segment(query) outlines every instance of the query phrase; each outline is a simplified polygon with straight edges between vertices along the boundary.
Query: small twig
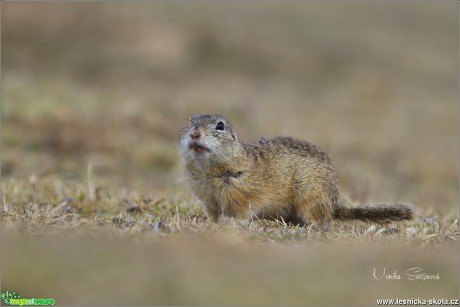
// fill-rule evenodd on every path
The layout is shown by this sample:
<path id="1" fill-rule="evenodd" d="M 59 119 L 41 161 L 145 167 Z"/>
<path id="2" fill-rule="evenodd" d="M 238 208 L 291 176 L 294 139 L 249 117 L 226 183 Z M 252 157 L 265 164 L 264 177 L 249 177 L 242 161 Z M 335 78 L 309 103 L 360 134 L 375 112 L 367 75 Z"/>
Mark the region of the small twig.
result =
<path id="1" fill-rule="evenodd" d="M 180 218 L 177 204 L 176 207 L 176 223 L 178 228 L 180 228 Z"/>
<path id="2" fill-rule="evenodd" d="M 251 217 L 253 217 L 257 220 L 259 220 L 259 217 L 253 212 L 252 207 L 250 201 L 249 202 L 249 208 Z M 253 218 L 250 219 L 253 220 Z"/>
<path id="3" fill-rule="evenodd" d="M 281 215 L 280 217 L 282 222 L 285 228 L 287 227 L 287 224 Z"/>
<path id="4" fill-rule="evenodd" d="M 441 234 L 441 230 L 442 231 L 444 227 L 447 222 L 447 219 L 445 219 L 443 223 L 439 229 L 438 232 L 438 234 Z"/>

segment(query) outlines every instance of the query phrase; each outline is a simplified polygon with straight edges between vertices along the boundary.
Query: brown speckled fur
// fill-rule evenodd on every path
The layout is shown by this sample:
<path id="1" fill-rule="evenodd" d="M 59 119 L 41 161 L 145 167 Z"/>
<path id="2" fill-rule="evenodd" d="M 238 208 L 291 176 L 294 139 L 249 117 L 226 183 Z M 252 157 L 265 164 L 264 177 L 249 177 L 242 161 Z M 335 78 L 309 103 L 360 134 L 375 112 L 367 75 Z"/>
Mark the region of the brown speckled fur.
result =
<path id="1" fill-rule="evenodd" d="M 219 216 L 224 215 L 239 219 L 262 218 L 280 218 L 296 224 L 304 224 L 310 221 L 315 224 L 325 223 L 333 219 L 343 220 L 354 219 L 385 222 L 412 219 L 413 213 L 409 207 L 398 204 L 393 205 L 365 206 L 349 208 L 338 204 L 339 194 L 337 188 L 338 180 L 329 155 L 316 146 L 307 142 L 288 137 L 277 137 L 269 140 L 263 139 L 255 144 L 240 143 L 229 122 L 223 117 L 215 115 L 194 115 L 189 120 L 189 125 L 184 130 L 180 140 L 180 152 L 185 164 L 185 169 L 192 189 L 196 196 L 204 202 L 208 215 L 212 221 L 217 221 Z M 190 146 L 194 142 L 206 150 L 198 152 Z M 215 128 L 220 121 L 224 127 L 223 131 Z M 193 132 L 196 139 L 190 138 Z"/>

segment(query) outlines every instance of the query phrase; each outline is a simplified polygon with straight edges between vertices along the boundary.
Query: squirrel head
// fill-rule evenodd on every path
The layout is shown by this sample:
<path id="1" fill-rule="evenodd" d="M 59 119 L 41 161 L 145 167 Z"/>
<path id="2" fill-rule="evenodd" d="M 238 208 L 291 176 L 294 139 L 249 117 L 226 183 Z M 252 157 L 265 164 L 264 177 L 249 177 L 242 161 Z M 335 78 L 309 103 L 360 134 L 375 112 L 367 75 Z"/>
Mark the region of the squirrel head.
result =
<path id="1" fill-rule="evenodd" d="M 192 162 L 202 164 L 203 166 L 230 163 L 238 153 L 241 146 L 236 135 L 233 131 L 231 123 L 222 116 L 214 115 L 194 115 L 189 118 L 188 126 L 184 128 L 179 143 L 180 153 L 186 162 Z"/>

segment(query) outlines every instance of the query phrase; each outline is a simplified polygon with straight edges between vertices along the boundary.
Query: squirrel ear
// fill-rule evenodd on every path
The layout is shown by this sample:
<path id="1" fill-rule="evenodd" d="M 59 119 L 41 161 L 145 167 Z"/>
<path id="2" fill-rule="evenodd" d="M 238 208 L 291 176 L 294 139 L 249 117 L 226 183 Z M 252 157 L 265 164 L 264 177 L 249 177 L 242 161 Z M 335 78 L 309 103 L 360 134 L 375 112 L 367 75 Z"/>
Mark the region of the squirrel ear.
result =
<path id="1" fill-rule="evenodd" d="M 234 140 L 237 141 L 237 137 L 232 131 L 231 135 Z"/>

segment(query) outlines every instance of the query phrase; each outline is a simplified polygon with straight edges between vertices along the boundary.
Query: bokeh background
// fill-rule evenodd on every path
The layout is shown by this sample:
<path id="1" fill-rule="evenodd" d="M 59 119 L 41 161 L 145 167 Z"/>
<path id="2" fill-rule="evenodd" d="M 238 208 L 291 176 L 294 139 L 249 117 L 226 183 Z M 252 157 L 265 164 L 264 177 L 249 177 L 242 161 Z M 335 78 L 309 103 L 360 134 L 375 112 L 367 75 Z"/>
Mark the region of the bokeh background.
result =
<path id="1" fill-rule="evenodd" d="M 241 1 L 229 3 L 202 1 L 168 3 L 157 0 L 153 3 L 5 3 L 2 7 L 2 60 L 3 68 L 2 177 L 27 178 L 32 174 L 39 176 L 61 176 L 70 180 L 84 178 L 89 159 L 93 156 L 95 180 L 109 179 L 110 184 L 145 189 L 164 182 L 177 163 L 176 140 L 189 115 L 197 113 L 219 113 L 233 121 L 241 140 L 255 141 L 261 136 L 289 135 L 310 141 L 323 147 L 332 155 L 345 192 L 356 193 L 360 200 L 406 200 L 425 208 L 444 211 L 458 204 L 458 173 L 457 12 L 455 2 L 349 2 L 345 3 L 293 2 L 278 3 L 271 1 L 245 3 Z"/>
<path id="2" fill-rule="evenodd" d="M 340 190 L 358 203 L 406 200 L 426 213 L 432 212 L 453 218 L 458 217 L 458 3 L 454 1 L 184 1 L 154 1 L 149 2 L 7 2 L 1 4 L 2 64 L 2 184 L 18 183 L 17 198 L 21 199 L 21 189 L 39 186 L 65 190 L 67 186 L 86 186 L 90 169 L 92 183 L 96 188 L 168 195 L 185 188 L 176 148 L 176 141 L 189 116 L 198 113 L 216 113 L 230 118 L 241 140 L 250 141 L 282 135 L 294 136 L 319 145 L 331 154 L 340 179 Z M 329 296 L 329 304 L 358 299 L 350 294 L 337 297 L 319 294 L 316 305 Z M 265 301 L 261 298 L 245 300 L 242 296 L 240 304 L 283 304 L 275 300 Z M 168 288 L 164 300 L 158 303 L 186 304 L 188 299 L 168 301 Z M 236 302 L 221 296 L 217 303 L 230 304 Z M 78 300 L 66 294 L 67 303 L 77 304 Z M 84 303 L 105 303 L 88 298 Z M 206 304 L 202 296 L 195 303 Z M 152 302 L 143 296 L 141 303 Z M 302 304 L 294 299 L 287 303 Z M 340 270 L 349 267 L 347 261 Z"/>

